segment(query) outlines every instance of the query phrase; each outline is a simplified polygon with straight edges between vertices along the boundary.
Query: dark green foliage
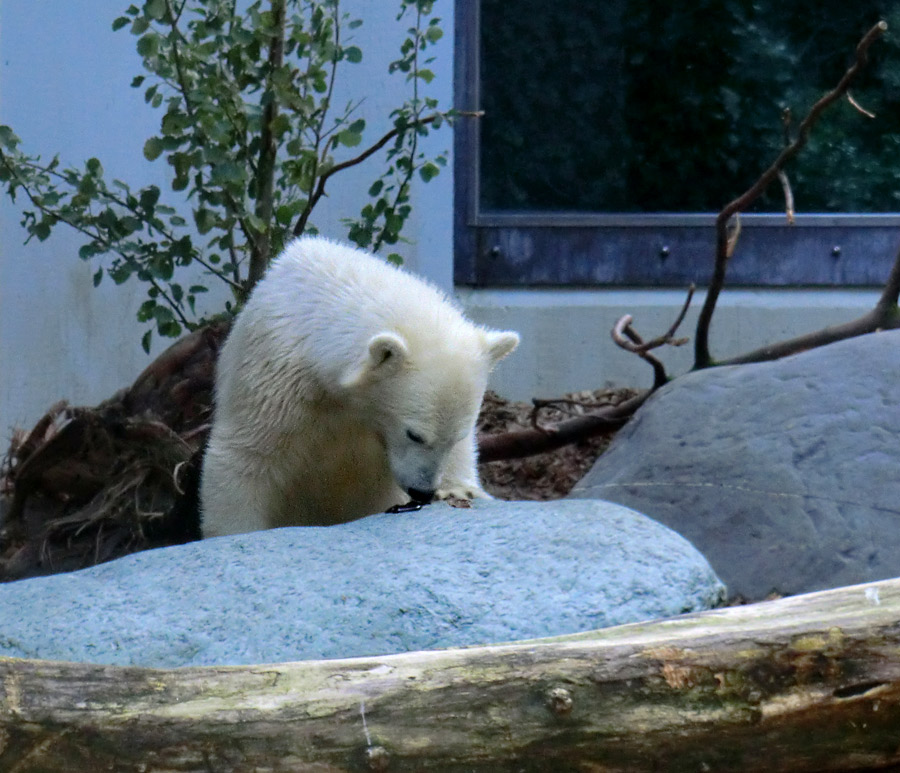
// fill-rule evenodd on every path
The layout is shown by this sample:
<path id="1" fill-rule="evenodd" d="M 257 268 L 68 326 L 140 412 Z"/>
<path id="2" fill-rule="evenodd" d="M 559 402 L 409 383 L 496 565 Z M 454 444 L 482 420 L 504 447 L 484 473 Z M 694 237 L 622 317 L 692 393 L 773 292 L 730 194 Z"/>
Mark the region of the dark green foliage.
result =
<path id="1" fill-rule="evenodd" d="M 519 0 L 514 4 L 482 0 L 482 85 L 484 117 L 482 140 L 482 205 L 489 209 L 566 209 L 623 212 L 717 211 L 757 178 L 785 143 L 782 109 L 790 108 L 796 125 L 819 96 L 834 87 L 852 60 L 858 39 L 881 17 L 891 25 L 887 37 L 872 50 L 873 61 L 854 90 L 855 98 L 878 117 L 870 120 L 846 103 L 824 116 L 799 160 L 788 169 L 799 210 L 809 212 L 896 210 L 899 195 L 900 47 L 894 30 L 900 30 L 900 3 L 872 0 L 850 3 L 837 1 L 703 0 L 687 3 L 651 3 L 633 0 L 599 2 Z M 771 189 L 755 209 L 780 210 L 783 206 L 780 189 Z"/>

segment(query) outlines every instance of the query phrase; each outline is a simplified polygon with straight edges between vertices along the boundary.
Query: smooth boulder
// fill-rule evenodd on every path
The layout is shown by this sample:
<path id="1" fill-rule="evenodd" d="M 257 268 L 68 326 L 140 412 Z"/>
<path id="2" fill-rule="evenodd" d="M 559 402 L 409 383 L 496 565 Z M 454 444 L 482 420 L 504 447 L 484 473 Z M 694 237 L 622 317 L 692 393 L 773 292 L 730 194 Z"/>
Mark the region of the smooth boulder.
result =
<path id="1" fill-rule="evenodd" d="M 573 491 L 572 497 L 602 498 L 634 508 L 669 526 L 690 540 L 708 559 L 731 592 L 755 601 L 772 593 L 793 594 L 900 576 L 900 332 L 881 332 L 843 341 L 774 362 L 707 369 L 679 377 L 652 396 Z"/>
<path id="2" fill-rule="evenodd" d="M 725 590 L 703 557 L 686 540 L 652 520 L 621 506 L 591 501 L 550 503 L 478 501 L 469 510 L 436 503 L 417 513 L 373 516 L 339 526 L 280 529 L 220 538 L 139 553 L 79 572 L 25 580 L 0 586 L 0 655 L 156 667 L 254 663 L 375 655 L 423 649 L 492 643 L 562 634 L 702 610 L 722 602 Z"/>

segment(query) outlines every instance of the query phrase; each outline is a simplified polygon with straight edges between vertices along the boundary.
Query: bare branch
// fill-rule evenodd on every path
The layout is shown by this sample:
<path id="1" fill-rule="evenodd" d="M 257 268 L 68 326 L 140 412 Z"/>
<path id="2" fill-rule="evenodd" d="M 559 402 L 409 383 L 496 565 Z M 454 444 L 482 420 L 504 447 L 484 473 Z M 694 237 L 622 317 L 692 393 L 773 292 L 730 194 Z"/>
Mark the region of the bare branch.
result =
<path id="1" fill-rule="evenodd" d="M 271 0 L 272 33 L 269 39 L 266 92 L 261 124 L 259 158 L 257 164 L 255 214 L 264 230 L 252 239 L 247 279 L 247 291 L 253 288 L 266 271 L 271 255 L 271 227 L 274 205 L 274 187 L 277 151 L 277 142 L 273 132 L 273 125 L 278 116 L 279 106 L 273 86 L 277 73 L 283 65 L 284 59 L 285 18 L 286 12 L 285 0 Z"/>
<path id="2" fill-rule="evenodd" d="M 857 47 L 855 60 L 834 88 L 819 99 L 811 108 L 799 127 L 797 137 L 784 148 L 772 164 L 747 191 L 729 203 L 721 210 L 716 219 L 716 260 L 706 299 L 698 320 L 695 342 L 695 369 L 705 368 L 713 364 L 709 349 L 709 328 L 718 297 L 724 285 L 728 256 L 728 244 L 727 225 L 732 216 L 747 209 L 764 191 L 788 161 L 794 158 L 807 143 L 811 130 L 823 112 L 832 104 L 846 95 L 852 82 L 866 64 L 870 46 L 885 33 L 889 25 L 882 20 L 872 27 L 861 40 Z"/>
<path id="3" fill-rule="evenodd" d="M 550 451 L 592 436 L 613 432 L 625 425 L 630 418 L 650 394 L 649 390 L 615 406 L 562 422 L 554 427 L 499 433 L 495 435 L 486 435 L 479 438 L 479 462 L 487 462 L 505 459 L 520 458 Z"/>
<path id="4" fill-rule="evenodd" d="M 774 360 L 782 357 L 850 338 L 883 330 L 900 328 L 900 310 L 897 305 L 900 294 L 900 252 L 898 252 L 890 276 L 880 297 L 874 308 L 866 314 L 850 322 L 829 327 L 755 350 L 717 363 L 721 365 L 741 364 Z"/>
<path id="5" fill-rule="evenodd" d="M 884 317 L 884 321 L 887 322 L 892 319 L 896 319 L 900 311 L 898 311 L 898 299 L 900 299 L 900 252 L 898 252 L 890 274 L 880 297 L 875 307 L 875 312 Z"/>

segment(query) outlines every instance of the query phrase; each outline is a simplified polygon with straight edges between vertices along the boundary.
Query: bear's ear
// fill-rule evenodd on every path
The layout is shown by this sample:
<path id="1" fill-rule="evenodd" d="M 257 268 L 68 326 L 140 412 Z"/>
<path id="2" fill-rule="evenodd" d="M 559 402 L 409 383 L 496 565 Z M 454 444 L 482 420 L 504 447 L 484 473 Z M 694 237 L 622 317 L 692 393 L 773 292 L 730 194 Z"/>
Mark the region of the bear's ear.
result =
<path id="1" fill-rule="evenodd" d="M 346 373 L 341 380 L 340 385 L 345 388 L 358 386 L 375 378 L 381 378 L 395 372 L 408 356 L 408 348 L 403 338 L 396 334 L 388 332 L 382 332 L 372 337 L 367 344 L 367 349 L 360 362 Z"/>
<path id="2" fill-rule="evenodd" d="M 512 352 L 518 345 L 520 341 L 520 337 L 516 332 L 508 331 L 488 331 L 485 335 L 486 349 L 492 365 L 496 364 L 500 360 Z"/>

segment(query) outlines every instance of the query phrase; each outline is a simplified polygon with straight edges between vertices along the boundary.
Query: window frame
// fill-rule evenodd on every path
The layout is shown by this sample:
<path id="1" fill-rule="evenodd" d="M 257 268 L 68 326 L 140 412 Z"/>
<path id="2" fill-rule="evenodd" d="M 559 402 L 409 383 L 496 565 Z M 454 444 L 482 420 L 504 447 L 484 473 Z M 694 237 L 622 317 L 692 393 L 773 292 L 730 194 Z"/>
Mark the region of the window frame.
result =
<path id="1" fill-rule="evenodd" d="M 454 276 L 456 284 L 477 287 L 537 287 L 546 286 L 683 287 L 692 282 L 705 284 L 712 270 L 715 247 L 715 213 L 664 213 L 626 214 L 583 212 L 547 212 L 483 211 L 479 205 L 480 133 L 478 117 L 458 117 L 454 129 Z M 748 287 L 870 287 L 884 284 L 900 246 L 900 213 L 850 214 L 798 214 L 791 226 L 783 213 L 742 215 L 740 242 L 729 270 L 729 284 Z M 455 0 L 454 104 L 457 110 L 471 114 L 481 109 L 479 0 Z"/>

